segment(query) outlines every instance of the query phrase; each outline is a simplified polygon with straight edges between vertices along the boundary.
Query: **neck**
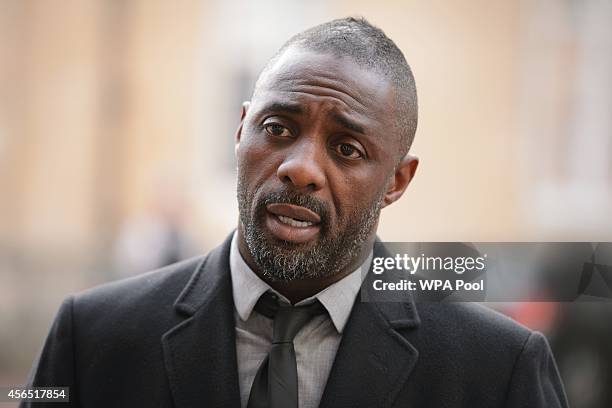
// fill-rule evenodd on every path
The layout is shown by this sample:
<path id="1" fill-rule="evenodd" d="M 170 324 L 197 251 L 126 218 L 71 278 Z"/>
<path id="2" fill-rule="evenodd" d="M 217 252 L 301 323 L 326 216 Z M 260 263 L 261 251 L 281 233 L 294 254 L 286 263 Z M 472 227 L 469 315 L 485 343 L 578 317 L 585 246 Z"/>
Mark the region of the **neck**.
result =
<path id="1" fill-rule="evenodd" d="M 290 281 L 274 281 L 265 276 L 255 262 L 248 248 L 242 232 L 242 228 L 238 228 L 238 246 L 241 256 L 258 277 L 264 281 L 271 287 L 287 298 L 293 304 L 307 298 L 315 295 L 327 287 L 347 276 L 358 268 L 366 259 L 374 242 L 374 235 L 367 240 L 362 247 L 358 255 L 351 260 L 343 269 L 332 275 L 320 278 L 298 279 Z"/>

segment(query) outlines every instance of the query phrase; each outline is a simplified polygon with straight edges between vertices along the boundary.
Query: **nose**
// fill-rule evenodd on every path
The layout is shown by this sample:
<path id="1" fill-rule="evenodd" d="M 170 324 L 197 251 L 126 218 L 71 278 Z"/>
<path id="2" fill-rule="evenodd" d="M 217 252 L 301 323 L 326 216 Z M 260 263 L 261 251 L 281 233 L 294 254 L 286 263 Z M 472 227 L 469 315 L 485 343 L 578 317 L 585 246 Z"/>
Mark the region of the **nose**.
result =
<path id="1" fill-rule="evenodd" d="M 277 175 L 279 179 L 285 183 L 290 183 L 295 189 L 300 190 L 308 189 L 312 191 L 320 190 L 325 184 L 325 172 L 323 166 L 323 155 L 316 143 L 312 141 L 308 141 L 295 145 L 291 152 L 289 152 L 277 170 Z"/>

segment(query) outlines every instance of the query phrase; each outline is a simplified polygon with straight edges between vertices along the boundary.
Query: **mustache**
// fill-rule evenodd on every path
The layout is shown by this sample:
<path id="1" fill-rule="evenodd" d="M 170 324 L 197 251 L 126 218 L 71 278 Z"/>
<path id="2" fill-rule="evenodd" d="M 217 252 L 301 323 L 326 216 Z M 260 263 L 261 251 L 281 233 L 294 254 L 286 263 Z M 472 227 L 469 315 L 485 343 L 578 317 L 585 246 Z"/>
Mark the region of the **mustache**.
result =
<path id="1" fill-rule="evenodd" d="M 319 199 L 311 195 L 307 195 L 287 189 L 271 192 L 262 195 L 255 206 L 260 210 L 264 210 L 267 205 L 275 203 L 284 204 L 292 204 L 306 208 L 318 214 L 321 219 L 321 224 L 326 225 L 329 219 L 330 212 L 326 203 Z"/>

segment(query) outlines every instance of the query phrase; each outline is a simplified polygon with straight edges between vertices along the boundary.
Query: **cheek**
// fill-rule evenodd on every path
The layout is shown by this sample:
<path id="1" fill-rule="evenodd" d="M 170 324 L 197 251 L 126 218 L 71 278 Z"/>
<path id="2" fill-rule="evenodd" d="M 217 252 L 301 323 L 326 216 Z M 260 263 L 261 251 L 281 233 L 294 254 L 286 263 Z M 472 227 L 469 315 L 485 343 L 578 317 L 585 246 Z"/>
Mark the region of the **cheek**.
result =
<path id="1" fill-rule="evenodd" d="M 236 157 L 239 175 L 247 185 L 260 185 L 266 178 L 275 173 L 275 158 L 270 149 L 263 142 L 258 140 L 252 136 L 243 138 L 238 148 Z"/>
<path id="2" fill-rule="evenodd" d="M 338 213 L 339 221 L 343 223 L 351 222 L 352 215 L 358 212 L 365 204 L 367 197 L 367 189 L 364 189 L 361 181 L 351 177 L 334 177 L 330 182 L 330 190 Z"/>
<path id="3" fill-rule="evenodd" d="M 384 177 L 379 177 L 371 171 L 364 170 L 351 175 L 341 173 L 334 177 L 330 184 L 331 191 L 334 198 L 334 203 L 338 211 L 339 223 L 344 224 L 356 221 L 355 217 L 360 215 L 371 208 L 380 197 L 384 191 L 386 185 Z"/>

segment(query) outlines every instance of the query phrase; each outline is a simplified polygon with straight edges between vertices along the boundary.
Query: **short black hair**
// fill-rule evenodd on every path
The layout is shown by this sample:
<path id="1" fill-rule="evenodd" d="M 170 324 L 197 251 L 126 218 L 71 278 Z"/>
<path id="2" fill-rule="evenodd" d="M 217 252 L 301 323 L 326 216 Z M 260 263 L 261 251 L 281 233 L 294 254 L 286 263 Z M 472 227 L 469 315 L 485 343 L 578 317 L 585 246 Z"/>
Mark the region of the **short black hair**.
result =
<path id="1" fill-rule="evenodd" d="M 396 88 L 398 111 L 397 126 L 401 139 L 400 158 L 405 156 L 414 140 L 418 118 L 418 105 L 415 81 L 411 69 L 402 52 L 397 46 L 380 28 L 376 27 L 363 18 L 348 17 L 330 21 L 313 27 L 295 35 L 286 42 L 269 61 L 258 78 L 262 78 L 264 73 L 269 70 L 286 50 L 294 46 L 317 52 L 328 53 L 340 57 L 348 57 L 352 59 L 359 65 L 380 74 L 392 83 Z"/>

